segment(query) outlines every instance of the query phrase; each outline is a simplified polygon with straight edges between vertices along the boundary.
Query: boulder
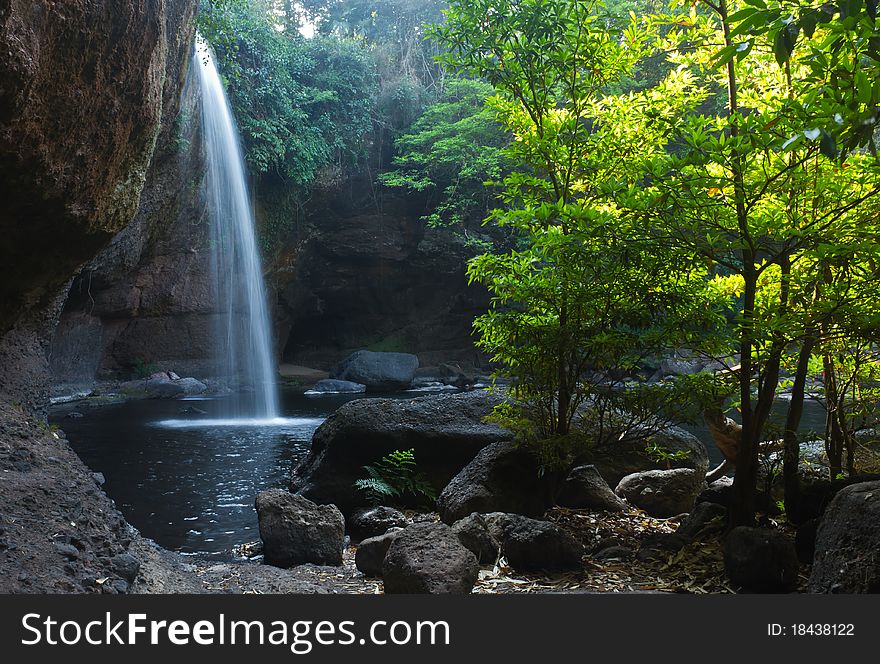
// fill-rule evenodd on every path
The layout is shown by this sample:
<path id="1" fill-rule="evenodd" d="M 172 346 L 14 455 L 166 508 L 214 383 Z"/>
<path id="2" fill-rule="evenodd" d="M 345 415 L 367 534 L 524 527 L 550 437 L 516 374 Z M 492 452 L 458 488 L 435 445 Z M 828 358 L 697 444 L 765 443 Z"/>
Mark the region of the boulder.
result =
<path id="1" fill-rule="evenodd" d="M 705 476 L 709 463 L 707 449 L 703 443 L 693 435 L 677 427 L 669 427 L 659 432 L 645 431 L 643 435 L 631 431 L 620 440 L 610 436 L 598 443 L 579 460 L 582 463 L 594 465 L 609 486 L 615 486 L 627 475 L 647 470 L 667 468 L 666 462 L 659 462 L 647 456 L 646 447 L 650 444 L 656 444 L 669 453 L 683 452 L 687 454 L 684 459 L 670 460 L 668 468 L 692 468 Z"/>
<path id="2" fill-rule="evenodd" d="M 594 465 L 583 465 L 571 470 L 565 480 L 556 501 L 558 505 L 571 508 L 603 510 L 611 512 L 625 511 L 629 507 L 611 490 Z"/>
<path id="3" fill-rule="evenodd" d="M 123 553 L 115 555 L 111 559 L 111 567 L 112 571 L 130 584 L 133 583 L 141 567 L 140 561 L 136 557 L 129 553 Z"/>
<path id="4" fill-rule="evenodd" d="M 344 404 L 323 423 L 314 434 L 309 454 L 293 471 L 291 489 L 318 503 L 334 503 L 346 514 L 367 504 L 365 497 L 354 488 L 355 481 L 366 476 L 363 466 L 373 464 L 392 451 L 413 449 L 418 471 L 424 474 L 439 493 L 459 471 L 487 445 L 513 437 L 509 431 L 482 421 L 502 399 L 483 390 L 460 394 L 431 396 L 405 400 L 387 399 L 361 399 Z"/>
<path id="5" fill-rule="evenodd" d="M 704 486 L 704 474 L 687 467 L 669 470 L 652 470 L 631 474 L 622 479 L 615 490 L 616 495 L 624 498 L 631 504 L 656 517 L 668 517 L 692 511 L 697 496 Z"/>
<path id="6" fill-rule="evenodd" d="M 344 543 L 344 519 L 340 511 L 333 505 L 317 505 L 303 497 L 278 489 L 261 492 L 256 499 L 259 527 L 266 562 L 277 567 L 289 567 L 308 563 L 341 566 Z"/>
<path id="7" fill-rule="evenodd" d="M 462 544 L 476 556 L 478 561 L 483 564 L 494 563 L 499 555 L 500 544 L 490 532 L 485 519 L 476 512 L 454 523 L 452 528 Z"/>
<path id="8" fill-rule="evenodd" d="M 381 577 L 383 561 L 393 541 L 402 530 L 401 528 L 393 528 L 381 535 L 367 538 L 360 542 L 355 555 L 355 564 L 358 570 L 369 577 Z"/>
<path id="9" fill-rule="evenodd" d="M 403 389 L 408 388 L 411 384 L 419 364 L 417 356 L 405 353 L 389 352 L 377 352 L 365 350 L 360 350 L 350 355 L 337 366 L 331 373 L 331 378 L 363 384 L 369 391 Z"/>
<path id="10" fill-rule="evenodd" d="M 405 528 L 408 523 L 404 514 L 398 510 L 383 505 L 355 511 L 346 521 L 347 529 L 353 543 L 384 534 L 391 528 Z"/>
<path id="11" fill-rule="evenodd" d="M 501 550 L 511 568 L 522 571 L 559 570 L 580 568 L 584 547 L 570 535 L 555 524 L 530 518 L 516 514 L 495 514 L 487 515 L 486 521 L 490 531 L 501 541 Z"/>
<path id="12" fill-rule="evenodd" d="M 462 545 L 454 531 L 447 525 L 440 523 L 418 523 L 408 527 L 395 536 L 382 563 L 382 573 L 386 594 L 469 594 L 478 578 L 479 568 L 478 561 L 472 552 Z"/>
<path id="13" fill-rule="evenodd" d="M 786 592 L 794 590 L 797 585 L 799 566 L 794 544 L 781 533 L 764 528 L 754 528 L 741 526 L 733 529 L 726 538 L 724 548 L 724 558 L 725 572 L 733 584 L 746 592 Z"/>
<path id="14" fill-rule="evenodd" d="M 153 399 L 170 399 L 188 396 L 194 396 L 204 394 L 208 389 L 206 384 L 194 378 L 190 377 L 173 380 L 166 377 L 129 381 L 121 384 L 120 388 L 122 392 Z"/>
<path id="15" fill-rule="evenodd" d="M 481 515 L 492 537 L 500 543 L 504 540 L 505 533 L 507 529 L 517 517 L 518 515 L 501 512 L 493 512 Z"/>
<path id="16" fill-rule="evenodd" d="M 684 538 L 688 541 L 693 541 L 699 537 L 722 531 L 726 527 L 727 515 L 727 510 L 725 506 L 710 502 L 696 503 L 691 513 L 679 524 L 676 534 Z"/>
<path id="17" fill-rule="evenodd" d="M 808 589 L 814 593 L 880 593 L 880 514 L 880 480 L 850 485 L 838 492 L 825 511 L 816 534 L 815 553 Z"/>
<path id="18" fill-rule="evenodd" d="M 308 395 L 315 394 L 359 393 L 366 392 L 366 386 L 360 383 L 344 380 L 328 379 L 324 379 L 319 381 L 309 390 L 304 393 Z"/>
<path id="19" fill-rule="evenodd" d="M 733 489 L 733 477 L 723 476 L 710 484 L 704 489 L 700 493 L 697 497 L 697 504 L 705 502 L 712 503 L 728 507 L 731 500 Z"/>
<path id="20" fill-rule="evenodd" d="M 539 461 L 533 453 L 508 441 L 493 444 L 484 448 L 444 488 L 437 501 L 437 508 L 443 523 L 451 524 L 473 513 L 506 512 L 536 516 L 542 515 L 546 507 L 546 486 L 540 475 Z"/>

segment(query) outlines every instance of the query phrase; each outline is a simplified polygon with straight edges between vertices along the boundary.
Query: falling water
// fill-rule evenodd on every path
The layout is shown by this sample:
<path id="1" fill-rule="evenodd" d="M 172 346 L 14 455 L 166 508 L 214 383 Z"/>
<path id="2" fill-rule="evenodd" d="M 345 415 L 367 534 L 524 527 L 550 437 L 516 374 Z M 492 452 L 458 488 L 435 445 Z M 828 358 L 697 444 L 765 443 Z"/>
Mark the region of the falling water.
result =
<path id="1" fill-rule="evenodd" d="M 273 419 L 278 417 L 278 399 L 265 290 L 254 230 L 254 221 L 246 184 L 244 163 L 236 125 L 209 44 L 198 38 L 196 45 L 198 74 L 202 98 L 203 133 L 207 165 L 206 179 L 215 283 L 221 321 L 218 325 L 216 344 L 220 375 L 253 387 L 254 394 L 245 407 L 240 399 L 232 401 L 230 416 L 237 418 Z"/>

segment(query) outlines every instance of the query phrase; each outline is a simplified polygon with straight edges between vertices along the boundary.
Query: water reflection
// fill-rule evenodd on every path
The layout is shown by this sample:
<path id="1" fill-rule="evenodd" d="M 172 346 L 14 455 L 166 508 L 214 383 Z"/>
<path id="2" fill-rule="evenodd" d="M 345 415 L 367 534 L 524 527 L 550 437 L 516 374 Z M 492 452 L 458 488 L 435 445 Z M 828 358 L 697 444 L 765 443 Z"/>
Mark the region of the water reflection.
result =
<path id="1" fill-rule="evenodd" d="M 259 539 L 253 502 L 256 494 L 266 488 L 287 487 L 292 466 L 307 453 L 312 435 L 326 416 L 346 401 L 365 395 L 335 395 L 314 399 L 286 393 L 282 406 L 285 417 L 252 421 L 220 419 L 224 410 L 222 400 L 201 400 L 195 410 L 180 400 L 143 400 L 91 409 L 82 403 L 57 407 L 50 418 L 66 432 L 72 446 L 90 468 L 106 477 L 105 489 L 132 525 L 164 547 L 186 553 L 210 554 L 222 558 L 230 558 L 233 545 Z M 74 420 L 65 416 L 73 410 L 84 414 Z"/>

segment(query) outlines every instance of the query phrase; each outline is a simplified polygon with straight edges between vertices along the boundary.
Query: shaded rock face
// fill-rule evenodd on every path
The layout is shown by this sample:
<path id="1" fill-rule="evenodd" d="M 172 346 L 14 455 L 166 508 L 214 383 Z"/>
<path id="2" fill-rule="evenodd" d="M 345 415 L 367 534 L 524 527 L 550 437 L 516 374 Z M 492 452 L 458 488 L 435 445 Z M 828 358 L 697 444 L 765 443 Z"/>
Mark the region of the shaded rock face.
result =
<path id="1" fill-rule="evenodd" d="M 89 260 L 135 213 L 161 119 L 167 49 L 164 1 L 160 0 L 125 0 L 118 2 L 75 0 L 62 3 L 28 0 L 11 0 L 0 13 L 0 90 L 0 197 L 5 202 L 0 211 L 0 228 L 4 241 L 0 247 L 0 266 L 16 266 L 0 279 L 0 331 L 5 332 L 20 310 L 52 297 L 84 261 Z"/>
<path id="2" fill-rule="evenodd" d="M 0 381 L 0 393 L 36 410 L 48 398 L 47 348 L 63 299 L 58 299 L 81 265 L 95 256 L 135 215 L 162 125 L 170 125 L 176 116 L 185 65 L 189 57 L 195 0 L 170 3 L 165 0 L 73 0 L 62 2 L 12 0 L 0 10 L 0 197 L 4 203 L 0 210 L 0 363 L 5 368 Z"/>
<path id="3" fill-rule="evenodd" d="M 452 479 L 439 496 L 437 506 L 442 521 L 450 525 L 474 512 L 486 513 L 493 512 L 511 512 L 536 516 L 543 514 L 546 507 L 546 486 L 539 473 L 539 461 L 535 455 L 509 441 L 505 441 L 486 447 Z"/>
<path id="4" fill-rule="evenodd" d="M 530 571 L 576 569 L 580 567 L 584 547 L 570 535 L 555 524 L 530 518 L 518 514 L 502 513 L 498 512 L 485 515 L 485 521 L 492 536 L 501 543 L 501 551 L 512 568 L 522 571 Z"/>
<path id="5" fill-rule="evenodd" d="M 441 523 L 418 523 L 410 526 L 396 535 L 383 561 L 382 570 L 385 592 L 389 594 L 469 594 L 478 578 L 479 566 L 475 555 L 462 545 L 457 536 L 449 526 Z"/>
<path id="6" fill-rule="evenodd" d="M 575 467 L 571 470 L 563 483 L 557 498 L 557 504 L 570 508 L 603 510 L 613 512 L 623 511 L 627 509 L 626 503 L 616 496 L 594 466 L 589 465 Z"/>
<path id="7" fill-rule="evenodd" d="M 841 490 L 830 503 L 819 525 L 815 541 L 815 555 L 808 588 L 811 593 L 880 593 L 880 480 L 851 485 Z"/>
<path id="8" fill-rule="evenodd" d="M 500 544 L 491 533 L 485 519 L 478 513 L 473 513 L 467 517 L 455 522 L 452 527 L 462 544 L 473 553 L 481 564 L 491 564 L 495 562 L 499 554 Z"/>
<path id="9" fill-rule="evenodd" d="M 52 344 L 51 363 L 54 382 L 64 384 L 87 384 L 97 377 L 129 378 L 137 365 L 203 377 L 217 374 L 211 343 L 220 315 L 212 282 L 211 252 L 203 176 L 198 86 L 191 75 L 187 80 L 177 116 L 171 119 L 162 134 L 135 219 L 74 279 Z"/>
<path id="10" fill-rule="evenodd" d="M 488 294 L 482 286 L 467 284 L 466 261 L 477 252 L 449 230 L 428 228 L 420 217 L 428 213 L 424 200 L 387 191 L 376 191 L 368 174 L 316 194 L 304 216 L 307 225 L 300 242 L 278 257 L 272 271 L 278 294 L 277 335 L 283 343 L 283 358 L 293 363 L 329 368 L 353 350 L 378 345 L 384 349 L 416 353 L 424 366 L 453 360 L 471 366 L 484 364 L 484 356 L 473 347 L 472 319 L 488 310 Z"/>
<path id="11" fill-rule="evenodd" d="M 722 477 L 710 484 L 697 496 L 697 503 L 708 502 L 728 507 L 732 499 L 733 493 L 733 478 L 729 477 Z"/>
<path id="12" fill-rule="evenodd" d="M 365 350 L 361 350 L 354 353 L 341 362 L 331 373 L 331 377 L 343 381 L 350 381 L 365 385 L 369 391 L 404 389 L 410 387 L 420 362 L 415 355 L 406 353 L 388 352 L 376 352 Z"/>
<path id="13" fill-rule="evenodd" d="M 780 533 L 762 528 L 753 528 L 740 526 L 732 530 L 726 538 L 724 548 L 724 557 L 725 571 L 733 584 L 747 592 L 785 592 L 793 590 L 797 584 L 799 566 L 794 543 Z"/>
<path id="14" fill-rule="evenodd" d="M 384 534 L 364 539 L 358 546 L 355 556 L 355 564 L 358 570 L 369 577 L 381 577 L 383 562 L 392 543 L 398 534 L 402 532 L 402 528 L 393 528 Z"/>
<path id="15" fill-rule="evenodd" d="M 656 517 L 668 517 L 691 511 L 697 497 L 704 487 L 704 475 L 692 469 L 680 468 L 669 470 L 652 470 L 628 475 L 622 479 L 615 490 L 616 495 L 624 498 L 631 504 Z"/>
<path id="16" fill-rule="evenodd" d="M 278 489 L 262 492 L 257 497 L 255 503 L 259 521 L 259 527 L 266 562 L 277 567 L 288 567 L 310 563 L 321 565 L 341 565 L 344 542 L 344 519 L 340 511 L 331 505 L 317 505 L 304 498 Z"/>
<path id="17" fill-rule="evenodd" d="M 727 507 L 711 502 L 702 502 L 696 504 L 692 511 L 681 523 L 675 534 L 689 541 L 721 531 L 726 527 L 727 519 Z"/>
<path id="18" fill-rule="evenodd" d="M 314 434 L 309 454 L 293 471 L 291 490 L 319 503 L 334 503 L 346 514 L 366 504 L 365 497 L 354 488 L 355 481 L 366 476 L 363 466 L 373 464 L 392 451 L 413 449 L 418 471 L 426 475 L 438 492 L 485 446 L 511 437 L 510 432 L 482 421 L 499 399 L 485 392 L 471 392 L 459 394 L 418 398 L 410 400 L 376 399 L 361 399 L 344 404 L 323 423 Z"/>

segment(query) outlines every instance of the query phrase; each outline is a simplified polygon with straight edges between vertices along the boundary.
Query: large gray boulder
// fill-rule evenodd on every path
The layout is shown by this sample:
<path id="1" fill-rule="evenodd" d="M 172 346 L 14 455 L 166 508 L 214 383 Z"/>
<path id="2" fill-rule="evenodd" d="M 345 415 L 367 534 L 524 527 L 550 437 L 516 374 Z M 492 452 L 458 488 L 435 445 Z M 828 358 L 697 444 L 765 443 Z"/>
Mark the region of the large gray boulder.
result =
<path id="1" fill-rule="evenodd" d="M 708 468 L 709 462 L 707 449 L 703 443 L 692 434 L 677 427 L 669 427 L 661 431 L 653 432 L 646 430 L 642 433 L 631 431 L 621 438 L 607 436 L 584 454 L 578 463 L 594 465 L 601 475 L 610 486 L 614 487 L 627 475 L 647 470 L 673 468 L 692 468 L 704 476 Z M 646 452 L 647 446 L 655 444 L 669 453 L 681 452 L 687 455 L 683 459 L 671 460 L 669 464 L 650 458 Z"/>
<path id="2" fill-rule="evenodd" d="M 437 508 L 443 523 L 452 524 L 472 513 L 507 512 L 536 516 L 542 515 L 546 507 L 546 489 L 540 473 L 539 460 L 532 452 L 506 440 L 483 448 L 444 488 L 437 501 Z"/>
<path id="3" fill-rule="evenodd" d="M 472 552 L 462 545 L 457 536 L 449 526 L 441 523 L 419 523 L 410 526 L 397 534 L 386 554 L 382 566 L 385 594 L 469 594 L 478 578 L 479 568 L 478 561 Z"/>
<path id="4" fill-rule="evenodd" d="M 816 536 L 814 561 L 808 587 L 811 593 L 880 593 L 880 480 L 850 485 L 838 492 L 827 508 L 820 522 Z"/>
<path id="5" fill-rule="evenodd" d="M 309 454 L 293 471 L 291 489 L 318 503 L 334 503 L 346 514 L 367 504 L 364 496 L 354 488 L 355 481 L 366 476 L 363 466 L 373 464 L 392 451 L 413 449 L 418 472 L 424 473 L 439 493 L 455 475 L 487 445 L 512 438 L 510 432 L 495 425 L 483 423 L 483 419 L 501 399 L 484 390 L 460 394 L 433 396 L 405 400 L 387 399 L 361 399 L 344 404 L 323 423 L 314 434 Z"/>
<path id="6" fill-rule="evenodd" d="M 360 350 L 350 355 L 337 366 L 331 373 L 331 378 L 363 384 L 370 391 L 392 390 L 410 387 L 419 363 L 418 358 L 413 354 L 390 352 L 377 352 L 365 350 Z"/>
<path id="7" fill-rule="evenodd" d="M 654 517 L 668 517 L 690 512 L 694 506 L 696 498 L 705 486 L 704 475 L 692 469 L 680 468 L 669 470 L 652 470 L 631 474 L 622 479 L 615 490 L 616 494 Z"/>
<path id="8" fill-rule="evenodd" d="M 733 584 L 746 592 L 787 592 L 795 589 L 797 584 L 799 565 L 794 543 L 779 532 L 763 528 L 755 528 L 740 526 L 732 530 L 725 539 L 724 556 L 725 571 Z"/>
<path id="9" fill-rule="evenodd" d="M 491 513 L 484 517 L 490 532 L 501 544 L 501 551 L 511 568 L 522 571 L 578 569 L 582 564 L 583 546 L 570 535 L 555 524 L 526 517 L 518 514 L 502 513 Z"/>
<path id="10" fill-rule="evenodd" d="M 277 488 L 259 493 L 255 502 L 258 515 L 259 527 L 266 562 L 277 567 L 289 567 L 310 563 L 321 565 L 342 565 L 342 553 L 344 545 L 344 517 L 334 505 L 318 505 L 302 497 Z"/>
<path id="11" fill-rule="evenodd" d="M 583 465 L 572 469 L 563 483 L 556 501 L 558 505 L 571 508 L 602 510 L 612 512 L 626 511 L 629 507 L 612 490 L 593 465 Z"/>

